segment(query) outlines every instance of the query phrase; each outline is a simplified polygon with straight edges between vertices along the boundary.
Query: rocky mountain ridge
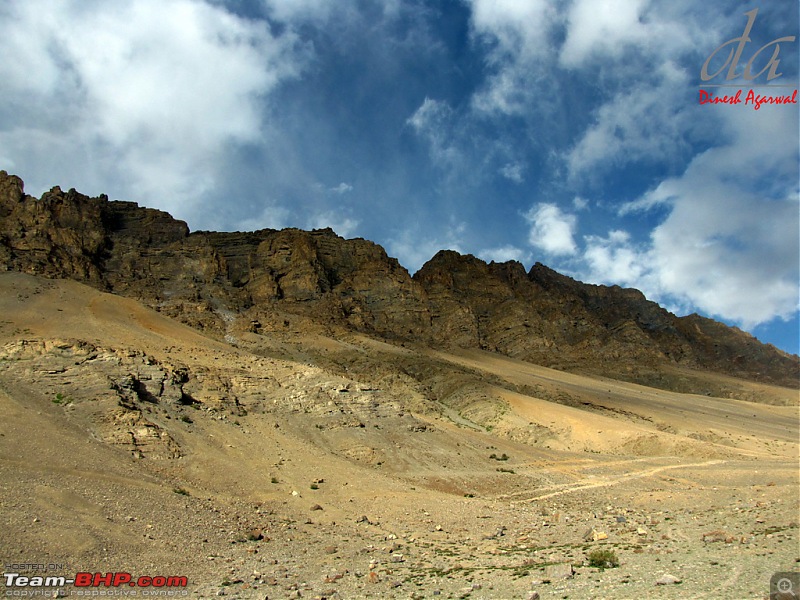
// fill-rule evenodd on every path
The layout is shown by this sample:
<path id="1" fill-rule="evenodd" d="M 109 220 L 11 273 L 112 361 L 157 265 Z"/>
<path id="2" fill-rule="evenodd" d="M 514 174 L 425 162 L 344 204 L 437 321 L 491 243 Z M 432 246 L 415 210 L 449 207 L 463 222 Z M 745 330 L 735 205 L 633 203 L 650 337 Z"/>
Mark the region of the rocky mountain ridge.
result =
<path id="1" fill-rule="evenodd" d="M 0 170 L 0 265 L 5 269 L 54 278 L 68 278 L 132 298 L 206 332 L 235 342 L 243 334 L 276 335 L 354 331 L 396 343 L 415 343 L 436 347 L 480 348 L 542 365 L 568 370 L 591 372 L 667 388 L 693 391 L 691 382 L 665 378 L 663 370 L 677 365 L 797 388 L 800 373 L 800 360 L 735 329 L 696 315 L 676 317 L 635 290 L 581 283 L 537 263 L 527 272 L 519 262 L 489 263 L 451 251 L 441 251 L 412 276 L 380 246 L 364 239 L 343 239 L 329 229 L 310 231 L 291 229 L 248 232 L 190 232 L 187 225 L 164 212 L 102 197 L 93 198 L 55 187 L 38 199 L 25 194 L 22 179 Z"/>

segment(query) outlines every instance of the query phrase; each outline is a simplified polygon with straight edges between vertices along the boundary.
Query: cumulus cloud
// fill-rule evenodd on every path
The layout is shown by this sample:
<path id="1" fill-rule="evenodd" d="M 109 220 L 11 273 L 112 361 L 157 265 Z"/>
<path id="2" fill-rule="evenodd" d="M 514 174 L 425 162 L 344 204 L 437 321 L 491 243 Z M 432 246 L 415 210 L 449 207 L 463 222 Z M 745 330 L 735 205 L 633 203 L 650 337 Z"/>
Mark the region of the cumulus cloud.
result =
<path id="1" fill-rule="evenodd" d="M 577 221 L 574 215 L 564 213 L 557 205 L 549 203 L 539 203 L 528 211 L 524 216 L 530 224 L 529 243 L 535 247 L 539 248 L 552 255 L 572 255 L 578 252 L 574 237 Z"/>
<path id="2" fill-rule="evenodd" d="M 646 247 L 642 248 L 633 243 L 628 232 L 621 230 L 611 230 L 606 237 L 592 235 L 585 238 L 585 246 L 582 257 L 588 270 L 583 274 L 586 280 L 593 283 L 613 284 L 640 289 L 647 297 L 652 298 L 658 296 L 661 291 L 657 285 L 653 286 L 650 258 Z"/>
<path id="3" fill-rule="evenodd" d="M 753 130 L 736 123 L 739 137 L 730 145 L 710 150 L 696 158 L 682 176 L 665 180 L 651 194 L 670 203 L 672 210 L 666 220 L 653 231 L 653 262 L 663 288 L 670 293 L 685 297 L 701 310 L 741 322 L 747 328 L 777 316 L 786 317 L 798 309 L 797 287 L 800 226 L 796 169 L 789 166 L 792 160 L 797 165 L 797 149 L 788 147 L 778 130 L 788 124 L 776 114 L 773 118 L 765 114 L 758 122 L 743 116 Z M 741 180 L 742 168 L 764 173 L 749 185 Z M 782 167 L 796 172 L 793 180 L 776 177 Z M 794 181 L 787 186 L 780 181 Z M 797 127 L 796 114 L 792 124 Z"/>
<path id="4" fill-rule="evenodd" d="M 292 34 L 273 35 L 266 23 L 239 18 L 222 7 L 192 0 L 95 2 L 32 0 L 11 4 L 0 23 L 0 52 L 15 59 L 0 61 L 0 93 L 18 117 L 13 121 L 3 118 L 0 145 L 35 172 L 20 174 L 33 183 L 58 181 L 86 189 L 107 188 L 102 190 L 155 204 L 185 217 L 218 181 L 221 152 L 232 144 L 257 143 L 262 133 L 262 99 L 288 78 L 296 77 L 305 55 Z"/>
<path id="5" fill-rule="evenodd" d="M 797 282 L 800 277 L 800 194 L 798 188 L 798 150 L 794 142 L 781 132 L 798 125 L 796 113 L 787 111 L 764 113 L 749 110 L 726 114 L 720 134 L 726 136 L 729 142 L 696 155 L 682 175 L 666 179 L 642 197 L 621 207 L 620 212 L 626 214 L 647 211 L 656 206 L 669 208 L 668 216 L 651 232 L 647 246 L 634 245 L 626 233 L 615 231 L 606 238 L 587 237 L 585 255 L 590 279 L 601 282 L 616 282 L 640 288 L 653 298 L 735 321 L 748 328 L 775 318 L 788 318 L 798 310 Z"/>
<path id="6" fill-rule="evenodd" d="M 334 18 L 340 22 L 348 20 L 359 19 L 359 10 L 365 4 L 356 0 L 261 0 L 271 18 L 281 22 L 294 24 L 305 23 L 312 23 L 316 25 L 321 25 L 331 22 Z M 405 10 L 415 9 L 402 0 L 382 0 L 378 2 L 373 2 L 369 9 L 380 10 L 383 17 L 390 19 L 397 17 Z"/>

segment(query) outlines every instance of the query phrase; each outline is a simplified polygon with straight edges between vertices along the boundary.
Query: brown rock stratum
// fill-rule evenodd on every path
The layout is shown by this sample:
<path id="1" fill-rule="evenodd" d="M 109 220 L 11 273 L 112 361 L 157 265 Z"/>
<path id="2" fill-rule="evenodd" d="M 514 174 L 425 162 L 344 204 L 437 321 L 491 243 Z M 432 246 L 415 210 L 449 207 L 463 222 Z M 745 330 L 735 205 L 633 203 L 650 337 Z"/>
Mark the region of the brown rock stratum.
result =
<path id="1" fill-rule="evenodd" d="M 412 341 L 433 347 L 484 349 L 533 363 L 571 371 L 591 372 L 676 390 L 696 391 L 694 383 L 674 379 L 663 371 L 680 366 L 795 387 L 800 377 L 800 360 L 735 329 L 696 315 L 677 317 L 647 299 L 637 290 L 579 283 L 538 263 L 527 273 L 519 262 L 489 263 L 451 251 L 441 251 L 412 276 L 379 246 L 364 239 L 343 239 L 330 230 L 262 230 L 248 233 L 190 232 L 186 224 L 165 213 L 131 203 L 91 197 L 55 187 L 38 200 L 24 194 L 22 180 L 0 170 L 0 263 L 10 270 L 56 278 L 70 278 L 116 294 L 134 298 L 163 313 L 218 335 L 251 328 L 264 333 L 294 328 L 336 335 L 355 331 L 391 341 Z"/>

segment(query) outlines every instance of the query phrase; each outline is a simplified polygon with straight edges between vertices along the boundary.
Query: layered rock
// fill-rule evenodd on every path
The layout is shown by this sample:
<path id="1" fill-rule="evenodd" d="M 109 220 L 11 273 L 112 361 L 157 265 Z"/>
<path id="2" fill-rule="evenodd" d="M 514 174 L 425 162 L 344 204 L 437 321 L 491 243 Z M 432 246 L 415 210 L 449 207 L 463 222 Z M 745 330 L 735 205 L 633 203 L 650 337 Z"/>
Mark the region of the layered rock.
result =
<path id="1" fill-rule="evenodd" d="M 103 276 L 99 268 L 106 241 L 106 237 L 102 221 L 102 209 L 108 203 L 105 197 L 91 199 L 72 190 L 66 193 L 56 186 L 38 201 L 34 201 L 23 193 L 23 185 L 20 179 L 0 170 L 0 259 L 7 268 L 50 277 L 69 277 L 98 284 L 102 281 Z"/>
<path id="2" fill-rule="evenodd" d="M 675 384 L 653 378 L 652 368 L 669 364 L 716 371 L 796 387 L 799 373 L 798 359 L 762 343 L 742 331 L 696 315 L 678 317 L 645 298 L 639 290 L 580 283 L 537 262 L 527 273 L 519 262 L 489 263 L 450 251 L 441 251 L 413 277 L 428 292 L 432 317 L 431 337 L 439 343 L 449 342 L 464 347 L 478 347 L 535 363 L 566 369 L 591 371 L 673 388 Z"/>
<path id="3" fill-rule="evenodd" d="M 419 337 L 430 323 L 424 293 L 403 267 L 379 246 L 364 239 L 344 240 L 329 229 L 308 232 L 295 229 L 258 231 L 247 233 L 190 232 L 186 224 L 161 211 L 140 207 L 136 203 L 86 197 L 72 190 L 66 193 L 55 187 L 38 200 L 24 194 L 21 180 L 0 170 L 0 260 L 6 269 L 53 277 L 69 277 L 136 299 L 196 326 L 221 332 L 242 312 L 255 307 L 254 315 L 293 313 L 328 326 L 340 326 L 391 338 Z"/>
<path id="4" fill-rule="evenodd" d="M 390 340 L 404 340 L 445 347 L 481 348 L 557 368 L 593 371 L 642 382 L 641 367 L 650 369 L 647 384 L 675 387 L 676 383 L 652 377 L 652 370 L 675 364 L 797 387 L 800 370 L 799 359 L 759 342 L 744 332 L 695 315 L 679 318 L 647 299 L 637 290 L 583 284 L 537 263 L 527 272 L 519 262 L 489 263 L 451 251 L 440 251 L 413 277 L 381 247 L 364 239 L 343 239 L 329 229 L 309 231 L 293 229 L 246 232 L 190 232 L 186 224 L 158 210 L 54 188 L 37 200 L 24 194 L 22 180 L 0 170 L 0 263 L 8 270 L 81 280 L 101 289 L 133 297 L 188 324 L 236 340 L 234 334 L 244 328 L 263 333 L 291 326 L 292 330 L 334 333 L 351 330 Z"/>

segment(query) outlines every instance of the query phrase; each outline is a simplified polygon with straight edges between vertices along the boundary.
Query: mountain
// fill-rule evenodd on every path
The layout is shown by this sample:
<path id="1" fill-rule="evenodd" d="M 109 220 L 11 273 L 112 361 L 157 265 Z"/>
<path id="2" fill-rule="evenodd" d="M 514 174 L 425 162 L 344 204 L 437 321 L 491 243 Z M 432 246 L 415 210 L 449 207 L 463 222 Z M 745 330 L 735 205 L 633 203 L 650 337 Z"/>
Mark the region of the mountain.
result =
<path id="1" fill-rule="evenodd" d="M 292 331 L 335 335 L 353 331 L 396 343 L 413 343 L 436 348 L 480 349 L 563 370 L 598 374 L 678 391 L 735 394 L 736 390 L 708 390 L 691 372 L 711 372 L 797 388 L 800 377 L 800 359 L 760 342 L 745 332 L 697 315 L 676 317 L 634 289 L 584 284 L 537 263 L 527 272 L 519 262 L 487 263 L 471 255 L 442 250 L 412 276 L 379 245 L 363 239 L 343 239 L 330 229 L 307 231 L 292 229 L 245 232 L 191 232 L 186 224 L 164 212 L 102 197 L 93 198 L 55 187 L 37 199 L 25 194 L 22 179 L 0 170 L 0 263 L 8 270 L 54 278 L 70 278 L 109 292 L 129 297 L 203 331 L 231 340 L 244 331 L 261 336 Z"/>
<path id="2" fill-rule="evenodd" d="M 452 252 L 440 252 L 412 277 L 377 245 L 323 231 L 194 232 L 164 212 L 53 189 L 38 200 L 25 195 L 21 180 L 3 173 L 0 178 L 0 348 L 0 506 L 4 508 L 0 540 L 8 594 L 31 594 L 39 575 L 66 579 L 53 596 L 72 594 L 66 580 L 79 572 L 170 578 L 178 587 L 149 594 L 243 598 L 448 598 L 651 597 L 661 584 L 669 597 L 758 596 L 777 566 L 794 564 L 798 542 L 798 427 L 797 360 L 724 325 L 696 316 L 677 318 L 632 290 L 582 284 L 537 264 L 528 272 L 518 263 L 491 264 Z"/>

